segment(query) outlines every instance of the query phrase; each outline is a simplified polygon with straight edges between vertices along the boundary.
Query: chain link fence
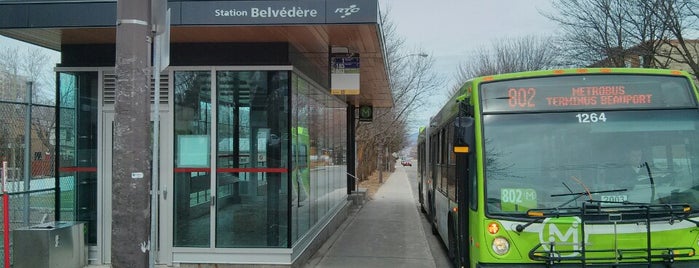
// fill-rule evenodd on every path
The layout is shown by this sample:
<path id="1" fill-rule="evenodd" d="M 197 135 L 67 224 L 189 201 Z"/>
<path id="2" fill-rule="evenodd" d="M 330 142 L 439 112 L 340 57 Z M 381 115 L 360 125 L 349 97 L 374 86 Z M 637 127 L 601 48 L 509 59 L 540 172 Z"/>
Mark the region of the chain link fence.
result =
<path id="1" fill-rule="evenodd" d="M 4 206 L 0 206 L 0 213 L 9 213 L 9 222 L 10 230 L 27 227 L 45 222 L 55 221 L 56 188 L 55 155 L 55 109 L 53 105 L 41 104 L 34 104 L 30 105 L 25 102 L 18 102 L 6 100 L 0 100 L 0 162 L 7 162 L 7 181 L 5 190 L 9 199 L 9 211 L 5 211 Z M 4 243 L 1 244 L 0 256 L 4 259 Z M 27 122 L 31 122 L 30 133 L 26 134 Z M 4 232 L 0 232 L 0 241 L 4 241 Z M 27 145 L 26 138 L 28 134 L 31 145 Z M 4 217 L 0 217 L 0 222 L 4 225 Z M 4 262 L 0 261 L 0 267 L 4 267 Z M 31 114 L 27 111 L 31 106 Z"/>

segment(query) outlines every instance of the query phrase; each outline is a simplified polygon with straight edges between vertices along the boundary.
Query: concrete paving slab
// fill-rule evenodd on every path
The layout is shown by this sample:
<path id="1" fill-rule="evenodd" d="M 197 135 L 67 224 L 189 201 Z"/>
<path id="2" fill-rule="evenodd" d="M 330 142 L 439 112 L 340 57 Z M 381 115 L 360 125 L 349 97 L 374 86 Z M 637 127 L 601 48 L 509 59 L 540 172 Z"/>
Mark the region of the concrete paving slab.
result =
<path id="1" fill-rule="evenodd" d="M 347 220 L 346 225 L 338 229 L 338 233 L 326 243 L 310 261 L 306 267 L 436 267 L 435 263 L 430 251 L 412 193 L 406 173 L 403 168 L 398 168 L 378 190 L 373 199 L 369 201 Z"/>

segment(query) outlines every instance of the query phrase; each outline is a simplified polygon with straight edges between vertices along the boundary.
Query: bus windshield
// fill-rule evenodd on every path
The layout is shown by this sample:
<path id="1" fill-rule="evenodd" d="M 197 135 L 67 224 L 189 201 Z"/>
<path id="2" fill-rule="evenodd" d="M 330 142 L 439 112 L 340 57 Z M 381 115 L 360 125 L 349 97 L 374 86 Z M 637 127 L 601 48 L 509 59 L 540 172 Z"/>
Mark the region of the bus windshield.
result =
<path id="1" fill-rule="evenodd" d="M 699 111 L 695 109 L 646 110 L 570 111 L 551 113 L 487 114 L 483 116 L 485 163 L 485 187 L 488 213 L 513 216 L 524 215 L 528 209 L 545 208 L 578 207 L 583 201 L 591 199 L 609 202 L 631 202 L 661 204 L 670 203 L 685 203 L 699 209 Z M 579 196 L 569 194 L 586 192 Z"/>

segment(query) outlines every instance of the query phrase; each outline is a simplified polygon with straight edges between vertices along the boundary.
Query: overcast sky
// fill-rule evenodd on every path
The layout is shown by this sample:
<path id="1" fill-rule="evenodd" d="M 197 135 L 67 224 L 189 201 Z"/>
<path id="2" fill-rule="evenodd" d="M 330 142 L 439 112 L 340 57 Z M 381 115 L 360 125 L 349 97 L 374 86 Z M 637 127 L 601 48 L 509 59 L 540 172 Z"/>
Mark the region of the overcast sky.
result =
<path id="1" fill-rule="evenodd" d="M 506 38 L 515 38 L 530 35 L 552 36 L 557 26 L 542 15 L 540 11 L 552 12 L 551 0 L 438 0 L 434 1 L 414 0 L 379 0 L 381 12 L 388 14 L 390 20 L 395 24 L 398 34 L 406 40 L 405 48 L 409 50 L 405 54 L 414 53 L 421 49 L 435 59 L 435 69 L 446 82 L 444 92 L 433 94 L 432 105 L 426 105 L 417 116 L 417 121 L 426 124 L 430 115 L 434 115 L 446 100 L 446 88 L 450 88 L 455 85 L 454 78 L 460 63 L 468 61 L 470 56 L 480 47 L 490 47 L 493 42 Z"/>

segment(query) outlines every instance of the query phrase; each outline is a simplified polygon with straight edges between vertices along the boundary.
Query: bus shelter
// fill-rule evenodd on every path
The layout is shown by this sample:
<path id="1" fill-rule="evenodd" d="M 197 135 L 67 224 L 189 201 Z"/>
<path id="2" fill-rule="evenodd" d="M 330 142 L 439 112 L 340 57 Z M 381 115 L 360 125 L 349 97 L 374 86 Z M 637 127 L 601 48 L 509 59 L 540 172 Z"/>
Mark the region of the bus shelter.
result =
<path id="1" fill-rule="evenodd" d="M 353 189 L 355 108 L 361 106 L 390 107 L 392 103 L 385 66 L 378 0 L 338 1 L 269 1 L 168 1 L 171 17 L 169 67 L 160 74 L 160 100 L 150 99 L 159 103 L 160 127 L 160 190 L 156 246 L 158 264 L 263 264 L 294 265 L 346 216 L 347 194 Z M 56 206 L 56 220 L 86 221 L 90 264 L 109 264 L 111 256 L 111 192 L 115 85 L 116 1 L 4 1 L 0 2 L 0 34 L 61 52 L 61 63 L 55 67 L 57 86 L 56 173 L 63 185 Z"/>

